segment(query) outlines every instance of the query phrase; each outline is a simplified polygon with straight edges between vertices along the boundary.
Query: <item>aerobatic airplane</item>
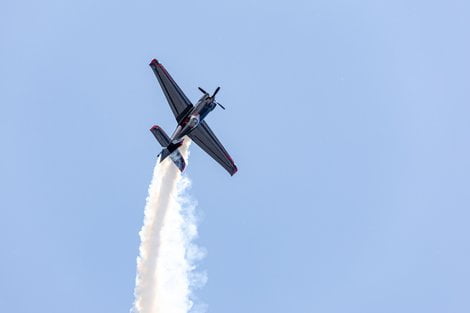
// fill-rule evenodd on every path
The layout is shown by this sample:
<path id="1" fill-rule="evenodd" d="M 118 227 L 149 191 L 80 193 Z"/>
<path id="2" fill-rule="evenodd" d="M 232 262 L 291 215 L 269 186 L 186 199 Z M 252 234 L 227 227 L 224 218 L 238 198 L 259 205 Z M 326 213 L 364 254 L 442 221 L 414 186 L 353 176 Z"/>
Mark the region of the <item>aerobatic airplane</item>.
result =
<path id="1" fill-rule="evenodd" d="M 172 110 L 178 124 L 171 138 L 157 125 L 153 126 L 150 130 L 162 147 L 160 162 L 169 156 L 180 171 L 184 170 L 186 163 L 178 149 L 183 143 L 185 135 L 187 136 L 206 152 L 232 175 L 237 172 L 237 168 L 230 156 L 204 120 L 207 115 L 218 105 L 223 109 L 225 109 L 221 104 L 215 101 L 215 96 L 221 88 L 217 87 L 213 94 L 209 95 L 206 91 L 199 87 L 203 95 L 194 106 L 172 78 L 163 66 L 155 59 L 151 61 L 150 65 L 156 76 Z"/>

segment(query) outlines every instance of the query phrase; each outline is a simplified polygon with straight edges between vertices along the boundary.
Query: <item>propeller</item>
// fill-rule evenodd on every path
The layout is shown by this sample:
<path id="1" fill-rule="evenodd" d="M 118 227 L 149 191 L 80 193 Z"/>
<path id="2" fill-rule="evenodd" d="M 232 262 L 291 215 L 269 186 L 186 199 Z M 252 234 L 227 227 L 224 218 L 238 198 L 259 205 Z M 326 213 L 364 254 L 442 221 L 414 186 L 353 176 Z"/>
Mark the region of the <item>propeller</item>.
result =
<path id="1" fill-rule="evenodd" d="M 217 87 L 212 96 L 210 97 L 214 99 L 215 99 L 216 94 L 219 92 L 220 88 L 220 87 L 221 86 Z M 223 109 L 225 110 L 225 107 L 219 103 L 214 101 L 217 105 L 218 105 Z"/>
<path id="2" fill-rule="evenodd" d="M 210 97 L 213 98 L 214 98 L 216 94 L 217 94 L 220 89 L 220 87 L 217 87 L 212 96 Z"/>
<path id="3" fill-rule="evenodd" d="M 205 90 L 200 87 L 197 88 L 203 93 L 207 95 L 209 94 L 205 91 Z"/>
<path id="4" fill-rule="evenodd" d="M 219 91 L 220 90 L 220 86 L 219 88 L 218 86 L 210 98 L 214 98 Z M 200 87 L 197 88 L 204 94 L 209 95 L 209 93 L 202 88 Z"/>
<path id="5" fill-rule="evenodd" d="M 210 95 L 209 98 L 214 99 L 215 99 L 216 94 L 219 92 L 220 88 L 221 87 L 217 87 L 211 97 Z M 200 87 L 198 87 L 198 88 L 203 94 L 208 95 L 210 94 L 202 88 Z M 225 107 L 219 103 L 214 101 L 217 105 L 218 105 L 223 109 L 225 110 Z"/>

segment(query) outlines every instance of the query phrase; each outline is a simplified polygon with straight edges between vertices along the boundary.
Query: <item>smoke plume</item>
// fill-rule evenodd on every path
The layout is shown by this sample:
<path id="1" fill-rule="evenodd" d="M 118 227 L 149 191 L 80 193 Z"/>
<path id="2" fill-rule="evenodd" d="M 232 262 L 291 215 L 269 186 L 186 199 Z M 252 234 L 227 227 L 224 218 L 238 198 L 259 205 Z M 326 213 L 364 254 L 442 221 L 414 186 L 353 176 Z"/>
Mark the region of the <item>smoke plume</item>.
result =
<path id="1" fill-rule="evenodd" d="M 131 312 L 138 313 L 184 313 L 201 309 L 193 307 L 193 300 L 192 289 L 205 283 L 205 275 L 194 271 L 196 261 L 203 257 L 203 251 L 191 242 L 198 235 L 194 215 L 195 206 L 185 194 L 190 185 L 190 180 L 182 175 L 169 158 L 160 163 L 158 159 L 149 188 L 144 214 L 144 223 L 139 234 L 141 240 L 137 262 L 136 284 L 134 293 L 135 299 Z M 188 161 L 190 139 L 186 139 L 180 150 L 184 158 Z"/>

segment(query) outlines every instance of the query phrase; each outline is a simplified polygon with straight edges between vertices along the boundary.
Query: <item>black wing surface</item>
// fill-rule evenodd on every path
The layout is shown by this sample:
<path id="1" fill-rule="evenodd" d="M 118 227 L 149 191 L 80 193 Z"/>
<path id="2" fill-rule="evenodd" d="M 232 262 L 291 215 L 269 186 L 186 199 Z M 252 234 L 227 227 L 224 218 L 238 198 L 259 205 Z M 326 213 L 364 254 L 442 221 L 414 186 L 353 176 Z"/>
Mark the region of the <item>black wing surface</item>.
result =
<path id="1" fill-rule="evenodd" d="M 202 121 L 199 126 L 192 131 L 188 136 L 200 147 L 207 153 L 223 167 L 233 176 L 237 172 L 237 168 L 232 159 L 227 152 L 223 146 L 211 130 L 205 121 Z"/>
<path id="2" fill-rule="evenodd" d="M 171 108 L 178 123 L 182 120 L 185 116 L 193 107 L 192 103 L 190 101 L 168 73 L 162 64 L 160 64 L 155 58 L 150 64 L 150 66 L 154 72 L 157 78 L 166 97 Z"/>

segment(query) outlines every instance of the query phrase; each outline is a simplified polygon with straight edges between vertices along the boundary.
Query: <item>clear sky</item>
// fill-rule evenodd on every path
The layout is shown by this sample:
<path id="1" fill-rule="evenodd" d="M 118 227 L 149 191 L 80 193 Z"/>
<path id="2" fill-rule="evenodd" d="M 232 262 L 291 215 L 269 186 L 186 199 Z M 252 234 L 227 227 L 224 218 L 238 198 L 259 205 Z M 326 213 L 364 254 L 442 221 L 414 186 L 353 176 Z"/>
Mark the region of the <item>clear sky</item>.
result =
<path id="1" fill-rule="evenodd" d="M 469 138 L 470 5 L 468 1 L 301 1 L 99 1 L 7 0 L 0 3 L 0 306 L 2 312 L 27 313 L 31 312 L 68 313 L 128 312 L 132 304 L 137 255 L 146 194 L 159 145 L 148 130 L 155 123 L 171 132 L 176 123 L 148 64 L 154 56 L 163 63 L 192 101 L 200 96 L 197 85 L 209 90 L 222 86 L 218 99 L 228 110 L 216 110 L 206 119 L 238 164 L 239 171 L 233 178 L 194 145 L 187 172 L 193 182 L 192 194 L 201 216 L 199 244 L 209 251 L 200 268 L 208 271 L 209 282 L 198 294 L 212 312 L 288 312 L 361 313 L 470 312 L 470 161 Z"/>

